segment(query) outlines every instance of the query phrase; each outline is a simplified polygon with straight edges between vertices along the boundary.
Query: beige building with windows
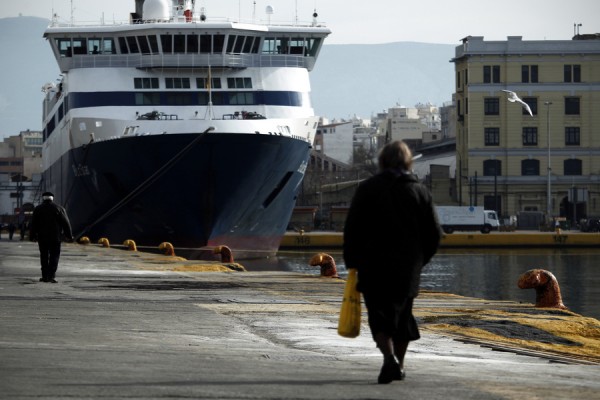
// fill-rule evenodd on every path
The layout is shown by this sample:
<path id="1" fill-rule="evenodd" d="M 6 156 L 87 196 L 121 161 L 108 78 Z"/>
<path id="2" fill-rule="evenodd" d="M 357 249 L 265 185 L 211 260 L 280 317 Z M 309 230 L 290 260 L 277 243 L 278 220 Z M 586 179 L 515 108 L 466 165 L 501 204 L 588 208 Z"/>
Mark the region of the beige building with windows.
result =
<path id="1" fill-rule="evenodd" d="M 600 35 L 577 35 L 571 40 L 526 41 L 512 35 L 505 41 L 485 41 L 483 37 L 468 36 L 455 51 L 456 91 L 454 95 L 456 110 L 457 189 L 459 200 L 463 205 L 477 205 L 497 210 L 501 216 L 516 215 L 523 211 L 537 211 L 551 217 L 563 216 L 570 220 L 600 216 Z M 508 102 L 508 94 L 502 90 L 514 91 L 530 107 L 533 117 L 517 102 Z"/>

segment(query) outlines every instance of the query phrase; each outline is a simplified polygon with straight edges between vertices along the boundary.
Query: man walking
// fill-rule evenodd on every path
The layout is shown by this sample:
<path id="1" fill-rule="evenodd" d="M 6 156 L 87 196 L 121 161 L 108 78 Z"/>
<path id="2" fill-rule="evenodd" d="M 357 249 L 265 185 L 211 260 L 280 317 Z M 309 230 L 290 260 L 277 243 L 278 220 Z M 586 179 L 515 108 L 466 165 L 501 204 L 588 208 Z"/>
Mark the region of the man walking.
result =
<path id="1" fill-rule="evenodd" d="M 30 230 L 30 241 L 37 241 L 39 246 L 42 275 L 39 282 L 45 282 L 58 283 L 55 279 L 55 275 L 58 265 L 61 249 L 61 243 L 63 236 L 69 241 L 73 240 L 70 222 L 64 208 L 54 203 L 54 195 L 50 192 L 46 192 L 42 194 L 43 202 L 34 209 Z"/>

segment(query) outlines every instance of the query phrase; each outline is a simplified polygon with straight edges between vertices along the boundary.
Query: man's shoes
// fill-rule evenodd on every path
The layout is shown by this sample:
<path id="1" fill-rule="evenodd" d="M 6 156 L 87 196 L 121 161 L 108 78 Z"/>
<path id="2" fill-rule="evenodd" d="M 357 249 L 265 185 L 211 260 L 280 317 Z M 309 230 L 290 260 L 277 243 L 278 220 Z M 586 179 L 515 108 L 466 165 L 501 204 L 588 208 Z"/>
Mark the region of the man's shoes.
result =
<path id="1" fill-rule="evenodd" d="M 404 372 L 396 361 L 393 356 L 385 360 L 378 378 L 378 384 L 386 384 L 390 383 L 394 380 L 403 380 L 405 376 Z"/>
<path id="2" fill-rule="evenodd" d="M 49 281 L 45 278 L 43 277 L 39 279 L 39 282 L 47 282 Z"/>
<path id="3" fill-rule="evenodd" d="M 48 282 L 53 283 L 59 283 L 53 278 L 52 278 L 48 280 Z"/>

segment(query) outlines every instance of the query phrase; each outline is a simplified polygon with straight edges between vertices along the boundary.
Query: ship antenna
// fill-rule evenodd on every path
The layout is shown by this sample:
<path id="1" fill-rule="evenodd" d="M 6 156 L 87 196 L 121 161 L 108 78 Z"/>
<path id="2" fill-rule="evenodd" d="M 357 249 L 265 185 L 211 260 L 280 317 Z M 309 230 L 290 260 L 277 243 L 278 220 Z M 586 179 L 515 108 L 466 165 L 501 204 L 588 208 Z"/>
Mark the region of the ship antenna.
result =
<path id="1" fill-rule="evenodd" d="M 71 9 L 71 14 L 70 18 L 71 26 L 73 26 L 74 22 L 74 13 L 73 0 L 70 1 Z"/>

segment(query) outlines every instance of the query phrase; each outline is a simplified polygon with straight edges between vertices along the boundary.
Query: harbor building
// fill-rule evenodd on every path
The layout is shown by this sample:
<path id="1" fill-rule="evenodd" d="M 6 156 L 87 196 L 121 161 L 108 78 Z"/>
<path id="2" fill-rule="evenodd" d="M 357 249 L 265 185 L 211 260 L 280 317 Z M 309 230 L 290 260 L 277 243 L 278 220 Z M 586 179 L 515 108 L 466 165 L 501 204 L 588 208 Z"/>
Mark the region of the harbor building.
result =
<path id="1" fill-rule="evenodd" d="M 518 215 L 522 212 L 537 212 L 549 221 L 558 216 L 573 221 L 600 215 L 600 35 L 576 35 L 570 40 L 524 40 L 519 36 L 510 36 L 504 41 L 486 41 L 480 36 L 466 36 L 456 48 L 454 59 L 449 60 L 455 64 L 456 145 L 457 195 L 462 205 L 476 205 L 495 210 L 501 215 Z M 508 102 L 508 93 L 502 90 L 514 91 L 529 107 L 532 115 L 518 102 Z"/>
<path id="2" fill-rule="evenodd" d="M 4 139 L 0 144 L 0 223 L 23 222 L 23 213 L 31 211 L 35 202 L 39 200 L 39 193 L 42 164 L 42 132 L 27 130 Z"/>

